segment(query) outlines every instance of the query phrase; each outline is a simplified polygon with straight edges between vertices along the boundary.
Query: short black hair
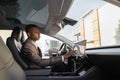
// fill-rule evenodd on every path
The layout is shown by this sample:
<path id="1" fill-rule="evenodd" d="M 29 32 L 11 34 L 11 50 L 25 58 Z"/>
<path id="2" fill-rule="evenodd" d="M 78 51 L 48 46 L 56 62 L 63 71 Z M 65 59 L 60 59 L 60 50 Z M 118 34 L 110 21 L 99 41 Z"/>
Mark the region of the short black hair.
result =
<path id="1" fill-rule="evenodd" d="M 40 28 L 36 25 L 34 24 L 31 24 L 27 25 L 25 29 L 26 33 L 30 32 L 31 30 L 31 28 L 35 27 L 39 29 Z"/>

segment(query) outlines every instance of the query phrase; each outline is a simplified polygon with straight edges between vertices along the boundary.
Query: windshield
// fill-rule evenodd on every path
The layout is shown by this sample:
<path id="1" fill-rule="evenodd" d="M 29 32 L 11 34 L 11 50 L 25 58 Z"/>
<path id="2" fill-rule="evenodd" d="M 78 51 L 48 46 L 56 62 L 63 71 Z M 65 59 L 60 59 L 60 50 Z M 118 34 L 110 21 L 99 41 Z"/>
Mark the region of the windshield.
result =
<path id="1" fill-rule="evenodd" d="M 75 43 L 85 39 L 87 40 L 87 48 L 91 48 L 104 46 L 108 46 L 119 45 L 120 43 L 120 25 L 120 9 L 119 7 L 102 0 L 74 0 L 73 4 L 70 9 L 68 13 L 67 12 L 67 17 L 71 18 L 78 21 L 74 26 L 66 25 L 64 29 L 61 30 L 58 34 L 63 36 L 67 38 L 73 42 Z"/>

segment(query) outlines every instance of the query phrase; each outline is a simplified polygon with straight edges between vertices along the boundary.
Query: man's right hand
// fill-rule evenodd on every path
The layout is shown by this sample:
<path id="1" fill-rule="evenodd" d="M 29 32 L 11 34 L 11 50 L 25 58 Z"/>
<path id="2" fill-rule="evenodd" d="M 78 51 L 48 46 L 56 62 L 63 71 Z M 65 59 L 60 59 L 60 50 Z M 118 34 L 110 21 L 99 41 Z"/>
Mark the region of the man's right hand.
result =
<path id="1" fill-rule="evenodd" d="M 71 56 L 75 56 L 76 52 L 76 51 L 73 50 L 68 52 L 64 55 L 64 59 L 67 59 Z"/>

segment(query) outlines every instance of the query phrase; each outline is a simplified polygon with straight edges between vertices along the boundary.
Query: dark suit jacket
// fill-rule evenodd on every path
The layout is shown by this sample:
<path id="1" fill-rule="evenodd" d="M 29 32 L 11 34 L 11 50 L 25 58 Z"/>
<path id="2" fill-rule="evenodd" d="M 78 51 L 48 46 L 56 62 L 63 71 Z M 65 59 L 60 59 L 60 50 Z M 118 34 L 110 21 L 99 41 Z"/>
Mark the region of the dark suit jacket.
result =
<path id="1" fill-rule="evenodd" d="M 41 53 L 42 54 L 36 47 L 35 44 L 34 45 L 30 39 L 27 39 L 24 43 L 21 49 L 21 54 L 24 61 L 31 67 L 38 67 L 49 66 L 54 65 L 58 63 L 61 63 L 62 61 L 62 57 L 61 56 L 57 57 L 55 57 L 48 59 L 42 59 Z"/>

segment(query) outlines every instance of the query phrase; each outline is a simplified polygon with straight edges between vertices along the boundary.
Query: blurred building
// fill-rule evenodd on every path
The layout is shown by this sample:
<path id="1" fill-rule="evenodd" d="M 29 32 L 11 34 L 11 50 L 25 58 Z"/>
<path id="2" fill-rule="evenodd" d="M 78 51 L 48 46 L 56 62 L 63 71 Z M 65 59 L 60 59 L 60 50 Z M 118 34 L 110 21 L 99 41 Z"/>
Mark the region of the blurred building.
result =
<path id="1" fill-rule="evenodd" d="M 87 47 L 93 47 L 106 46 L 111 45 L 120 44 L 120 36 L 117 35 L 120 33 L 120 8 L 114 5 L 110 4 L 107 4 L 98 9 L 91 10 L 84 14 L 81 19 L 80 22 L 80 30 L 79 28 L 80 34 L 80 41 L 86 39 L 87 41 Z M 77 35 L 77 34 L 78 33 L 74 34 Z"/>
<path id="2" fill-rule="evenodd" d="M 61 44 L 59 41 L 55 40 L 50 40 L 49 44 L 49 48 L 52 49 L 59 49 L 59 47 Z"/>
<path id="3" fill-rule="evenodd" d="M 98 13 L 98 9 L 94 10 L 92 10 L 86 13 L 82 18 L 80 22 L 80 31 L 81 35 L 80 36 L 80 40 L 82 40 L 86 39 L 87 41 L 87 46 L 90 47 L 94 47 L 102 45 L 101 44 L 100 35 L 99 20 Z"/>

